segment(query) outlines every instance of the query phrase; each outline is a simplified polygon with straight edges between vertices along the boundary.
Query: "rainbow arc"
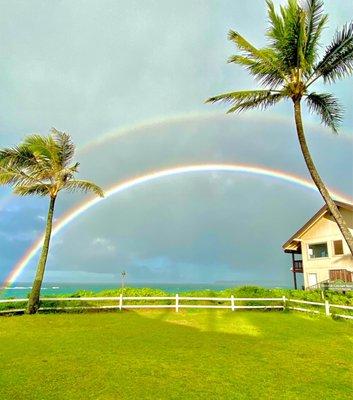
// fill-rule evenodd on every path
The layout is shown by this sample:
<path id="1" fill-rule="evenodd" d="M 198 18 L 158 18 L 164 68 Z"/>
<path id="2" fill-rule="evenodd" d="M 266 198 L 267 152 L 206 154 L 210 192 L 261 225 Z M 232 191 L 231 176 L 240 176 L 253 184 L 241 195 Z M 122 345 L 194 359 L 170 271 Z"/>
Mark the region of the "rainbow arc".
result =
<path id="1" fill-rule="evenodd" d="M 93 207 L 99 204 L 103 204 L 106 199 L 125 191 L 154 181 L 177 175 L 195 173 L 219 172 L 230 173 L 244 173 L 261 177 L 277 179 L 312 191 L 317 191 L 315 185 L 306 179 L 282 171 L 271 169 L 261 166 L 238 164 L 199 164 L 193 165 L 179 166 L 152 172 L 121 182 L 117 182 L 105 190 L 105 198 L 94 198 L 85 201 L 72 208 L 61 216 L 55 224 L 52 233 L 53 237 L 59 234 L 64 228 Z M 3 287 L 8 286 L 16 280 L 24 269 L 40 250 L 43 240 L 43 236 L 41 236 L 30 246 L 21 258 L 16 264 L 4 282 Z M 349 203 L 353 201 L 338 192 L 330 190 L 333 197 L 338 200 Z"/>

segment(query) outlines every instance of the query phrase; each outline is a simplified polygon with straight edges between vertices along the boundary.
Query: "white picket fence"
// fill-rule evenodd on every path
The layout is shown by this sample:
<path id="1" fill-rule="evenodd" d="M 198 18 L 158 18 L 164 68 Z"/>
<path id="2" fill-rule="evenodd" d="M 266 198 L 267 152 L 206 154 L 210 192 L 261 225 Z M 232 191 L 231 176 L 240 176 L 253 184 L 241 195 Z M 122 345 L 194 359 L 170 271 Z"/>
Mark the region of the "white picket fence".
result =
<path id="1" fill-rule="evenodd" d="M 276 298 L 236 298 L 232 295 L 230 298 L 220 297 L 196 297 L 180 296 L 177 293 L 175 296 L 163 297 L 134 297 L 121 295 L 118 297 L 83 297 L 75 298 L 71 297 L 67 298 L 62 297 L 56 298 L 41 298 L 41 302 L 55 301 L 56 302 L 87 302 L 91 301 L 98 302 L 112 302 L 116 304 L 104 305 L 84 306 L 43 307 L 39 307 L 39 311 L 59 310 L 89 309 L 93 310 L 106 309 L 115 309 L 119 310 L 128 309 L 173 309 L 177 312 L 181 309 L 229 309 L 233 311 L 240 309 L 278 309 L 282 310 L 287 309 L 297 311 L 321 314 L 320 307 L 323 307 L 324 314 L 328 316 L 332 315 L 332 309 L 342 309 L 352 311 L 353 314 L 353 306 L 335 305 L 325 301 L 324 303 L 285 298 L 285 296 Z M 131 302 L 148 301 L 168 301 L 174 303 L 168 304 L 128 304 Z M 29 299 L 0 299 L 0 303 L 27 303 Z M 263 305 L 243 305 L 238 303 L 247 301 L 256 301 L 268 303 Z M 9 309 L 0 311 L 0 313 L 16 313 L 23 312 L 26 310 L 22 308 L 20 309 Z M 353 319 L 353 315 L 342 314 L 338 314 L 334 312 L 336 316 L 349 319 Z M 188 304 L 188 302 L 204 302 L 206 301 L 214 302 L 219 304 Z M 320 309 L 306 308 L 292 304 L 317 306 Z M 280 305 L 271 303 L 281 303 Z"/>
<path id="2" fill-rule="evenodd" d="M 331 316 L 332 314 L 332 308 L 335 316 L 348 319 L 353 319 L 353 315 L 339 314 L 336 313 L 335 309 L 347 310 L 352 311 L 352 314 L 353 314 L 353 306 L 337 305 L 329 303 L 327 300 L 323 303 L 319 302 L 315 302 L 293 299 L 288 299 L 288 302 L 313 306 L 324 307 L 324 312 L 326 316 Z M 321 314 L 321 310 L 316 310 L 304 308 L 302 307 L 288 306 L 288 310 L 289 309 L 297 311 L 308 312 L 317 314 Z"/>

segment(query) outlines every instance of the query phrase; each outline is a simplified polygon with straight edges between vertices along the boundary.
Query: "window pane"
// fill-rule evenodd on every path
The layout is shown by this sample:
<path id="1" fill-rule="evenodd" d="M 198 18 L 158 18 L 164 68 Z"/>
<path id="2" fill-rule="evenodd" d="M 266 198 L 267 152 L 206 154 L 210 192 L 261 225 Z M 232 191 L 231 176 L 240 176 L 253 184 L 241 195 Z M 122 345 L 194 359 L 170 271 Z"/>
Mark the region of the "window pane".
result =
<path id="1" fill-rule="evenodd" d="M 328 254 L 327 243 L 318 243 L 320 244 L 315 244 L 309 245 L 309 258 L 317 258 L 328 257 Z"/>
<path id="2" fill-rule="evenodd" d="M 342 240 L 338 240 L 333 242 L 334 244 L 334 254 L 337 255 L 342 255 L 343 253 L 343 244 Z"/>

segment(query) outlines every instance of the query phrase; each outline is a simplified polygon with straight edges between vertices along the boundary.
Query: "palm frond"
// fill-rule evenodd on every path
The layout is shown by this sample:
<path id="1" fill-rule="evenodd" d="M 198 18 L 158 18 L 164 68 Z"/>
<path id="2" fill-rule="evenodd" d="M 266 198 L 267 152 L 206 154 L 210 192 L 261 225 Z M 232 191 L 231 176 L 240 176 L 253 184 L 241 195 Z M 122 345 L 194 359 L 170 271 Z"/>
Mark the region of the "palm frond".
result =
<path id="1" fill-rule="evenodd" d="M 48 178 L 48 171 L 39 164 L 37 159 L 27 146 L 22 145 L 12 148 L 7 148 L 0 150 L 0 169 L 5 183 L 4 173 L 8 178 L 8 184 L 21 181 L 23 182 L 37 182 Z"/>
<path id="2" fill-rule="evenodd" d="M 30 185 L 39 183 L 43 183 L 32 174 L 28 174 L 26 169 L 21 169 L 7 166 L 5 167 L 0 166 L 0 185 L 6 185 L 4 184 L 13 185 Z"/>
<path id="3" fill-rule="evenodd" d="M 85 192 L 83 193 L 92 192 L 101 197 L 104 197 L 104 193 L 102 189 L 97 185 L 89 181 L 72 179 L 65 183 L 64 189 L 65 189 L 71 192 L 78 191 Z"/>
<path id="4" fill-rule="evenodd" d="M 270 21 L 270 27 L 268 30 L 267 35 L 271 41 L 271 45 L 275 48 L 278 54 L 278 59 L 281 59 L 284 71 L 288 74 L 290 74 L 293 68 L 300 68 L 304 70 L 306 67 L 304 59 L 303 49 L 305 45 L 305 13 L 303 13 L 296 0 L 288 0 L 287 6 L 280 6 L 280 14 L 276 13 L 274 5 L 271 0 L 267 0 L 269 23 Z"/>
<path id="5" fill-rule="evenodd" d="M 284 74 L 281 70 L 281 62 L 277 60 L 275 52 L 269 48 L 264 48 L 258 50 L 258 51 L 262 58 L 255 59 L 246 56 L 236 55 L 231 56 L 228 60 L 229 63 L 233 63 L 244 67 L 259 81 L 261 85 L 269 86 L 274 89 L 283 83 L 285 78 Z"/>
<path id="6" fill-rule="evenodd" d="M 330 128 L 337 134 L 339 125 L 342 120 L 342 108 L 338 101 L 335 97 L 330 94 L 326 93 L 316 93 L 314 92 L 307 95 L 306 100 L 310 111 L 319 115 L 322 122 Z"/>
<path id="7" fill-rule="evenodd" d="M 297 44 L 296 42 L 297 48 L 297 57 L 296 66 L 301 69 L 305 72 L 309 69 L 308 68 L 307 62 L 305 58 L 305 49 L 307 40 L 306 31 L 306 15 L 304 11 L 300 8 L 298 8 L 298 19 Z"/>
<path id="8" fill-rule="evenodd" d="M 52 138 L 49 136 L 44 136 L 37 134 L 33 134 L 26 137 L 23 142 L 22 145 L 26 148 L 31 152 L 35 161 L 29 165 L 31 169 L 36 169 L 37 172 L 41 171 L 43 179 L 47 178 L 52 175 L 54 171 L 58 169 L 58 161 L 56 145 Z"/>
<path id="9" fill-rule="evenodd" d="M 268 84 L 275 87 L 284 82 L 285 76 L 281 68 L 282 68 L 281 60 L 278 59 L 275 53 L 272 49 L 268 48 L 259 49 L 254 46 L 236 31 L 230 30 L 228 36 L 229 40 L 231 40 L 243 54 L 232 56 L 229 60 L 229 62 L 238 64 L 247 67 L 251 74 L 263 84 Z"/>
<path id="10" fill-rule="evenodd" d="M 251 109 L 259 108 L 258 109 L 264 110 L 274 105 L 286 97 L 281 94 L 277 93 L 275 94 L 271 94 L 266 97 L 262 98 L 258 98 L 253 100 L 249 100 L 241 102 L 230 108 L 227 112 L 228 113 L 239 112 Z"/>
<path id="11" fill-rule="evenodd" d="M 327 48 L 323 59 L 319 62 L 315 68 L 316 75 L 323 77 L 324 81 L 329 82 L 333 82 L 353 72 L 353 21 L 349 24 L 344 25 L 340 31 L 337 31 L 333 40 Z"/>
<path id="12" fill-rule="evenodd" d="M 303 6 L 306 16 L 306 42 L 304 50 L 304 56 L 308 65 L 311 66 L 315 60 L 317 55 L 318 40 L 327 21 L 329 15 L 323 13 L 323 0 L 306 0 Z"/>
<path id="13" fill-rule="evenodd" d="M 51 141 L 49 137 L 40 135 L 41 134 L 33 134 L 25 137 L 23 144 L 26 148 L 28 148 L 32 153 L 33 154 L 38 155 L 42 158 L 46 157 L 47 159 L 51 159 L 51 153 L 50 151 Z"/>
<path id="14" fill-rule="evenodd" d="M 281 38 L 283 36 L 285 28 L 283 19 L 276 13 L 274 4 L 272 0 L 266 0 L 268 16 L 269 22 L 271 26 L 271 28 L 268 34 L 272 39 L 277 40 Z"/>
<path id="15" fill-rule="evenodd" d="M 234 42 L 239 50 L 241 50 L 246 56 L 254 58 L 259 58 L 258 49 L 254 46 L 241 35 L 237 32 L 233 30 L 230 30 L 228 34 L 228 39 Z"/>
<path id="16" fill-rule="evenodd" d="M 26 168 L 30 166 L 35 162 L 35 158 L 32 152 L 24 145 L 21 145 L 16 147 L 10 148 L 0 149 L 0 165 L 4 167 L 19 168 Z"/>
<path id="17" fill-rule="evenodd" d="M 14 184 L 18 181 L 17 176 L 17 174 L 13 174 L 15 173 L 9 171 L 9 170 L 2 167 L 0 167 L 0 185 L 10 185 Z"/>
<path id="18" fill-rule="evenodd" d="M 274 92 L 270 90 L 254 90 L 252 91 L 244 91 L 232 92 L 219 95 L 208 99 L 207 102 L 215 103 L 216 102 L 225 102 L 230 103 L 233 105 L 228 111 L 228 113 L 239 111 L 239 112 L 248 109 L 255 108 L 259 108 L 264 109 L 268 107 L 273 105 L 285 97 L 284 92 Z"/>
<path id="19" fill-rule="evenodd" d="M 218 95 L 210 98 L 206 100 L 206 103 L 211 103 L 222 102 L 233 103 L 240 100 L 253 99 L 259 97 L 260 97 L 266 96 L 272 92 L 269 90 L 249 90 L 247 91 L 240 91 L 230 92 Z"/>
<path id="20" fill-rule="evenodd" d="M 62 167 L 67 167 L 70 162 L 71 162 L 75 152 L 75 146 L 69 134 L 58 130 L 54 128 L 51 129 L 51 134 L 55 143 L 56 142 L 59 161 Z"/>
<path id="21" fill-rule="evenodd" d="M 16 185 L 14 188 L 14 193 L 21 196 L 33 195 L 46 196 L 50 193 L 49 189 L 46 185 L 42 184 L 36 184 L 34 185 Z"/>

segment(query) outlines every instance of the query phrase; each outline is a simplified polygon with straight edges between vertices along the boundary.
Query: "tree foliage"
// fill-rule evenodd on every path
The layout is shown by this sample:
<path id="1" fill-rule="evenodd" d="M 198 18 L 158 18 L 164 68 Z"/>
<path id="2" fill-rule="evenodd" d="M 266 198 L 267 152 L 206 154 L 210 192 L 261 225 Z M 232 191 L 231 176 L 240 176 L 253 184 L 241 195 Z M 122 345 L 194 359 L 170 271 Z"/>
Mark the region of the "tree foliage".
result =
<path id="1" fill-rule="evenodd" d="M 336 99 L 329 93 L 318 94 L 309 90 L 310 86 L 320 78 L 325 82 L 333 82 L 346 76 L 353 72 L 353 22 L 347 24 L 337 31 L 332 41 L 327 47 L 320 60 L 320 40 L 321 34 L 329 17 L 323 12 L 323 0 L 288 0 L 287 4 L 280 6 L 277 11 L 272 0 L 267 0 L 269 27 L 267 31 L 268 46 L 261 48 L 257 48 L 237 32 L 232 30 L 229 33 L 229 38 L 235 45 L 238 50 L 237 54 L 230 57 L 229 62 L 245 67 L 264 89 L 260 90 L 236 91 L 208 98 L 207 102 L 225 102 L 230 103 L 231 107 L 228 112 L 239 112 L 253 108 L 263 109 L 273 105 L 284 99 L 290 99 L 295 102 L 305 98 L 310 111 L 319 115 L 323 123 L 336 132 L 342 117 L 342 109 Z"/>
<path id="2" fill-rule="evenodd" d="M 0 184 L 12 186 L 14 193 L 22 196 L 29 195 L 34 195 L 56 197 L 59 191 L 65 189 L 71 191 L 75 191 L 92 192 L 103 197 L 103 192 L 101 188 L 95 184 L 89 181 L 76 179 L 75 175 L 78 171 L 79 163 L 74 163 L 73 159 L 75 151 L 75 147 L 69 134 L 57 130 L 53 128 L 50 135 L 46 136 L 42 136 L 37 134 L 27 136 L 21 144 L 15 147 L 2 149 L 0 151 Z"/>

